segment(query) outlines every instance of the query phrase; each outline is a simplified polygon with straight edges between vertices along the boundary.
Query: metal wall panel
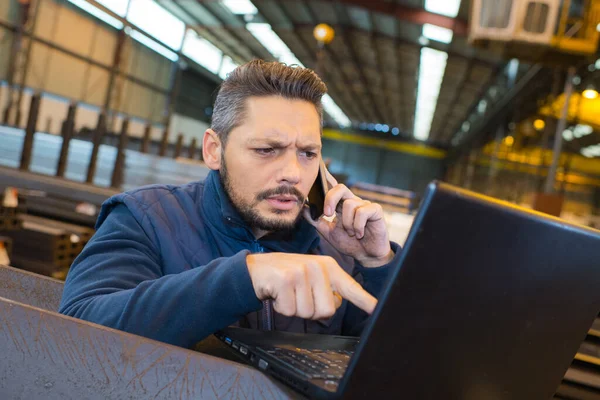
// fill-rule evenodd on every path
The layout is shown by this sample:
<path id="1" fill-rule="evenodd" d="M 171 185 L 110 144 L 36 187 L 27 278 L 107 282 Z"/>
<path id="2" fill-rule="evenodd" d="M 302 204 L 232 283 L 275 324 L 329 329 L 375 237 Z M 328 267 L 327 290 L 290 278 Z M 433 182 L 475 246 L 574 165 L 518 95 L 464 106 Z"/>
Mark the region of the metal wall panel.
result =
<path id="1" fill-rule="evenodd" d="M 331 168 L 332 172 L 348 174 L 350 181 L 360 181 L 394 187 L 407 190 L 422 191 L 431 180 L 442 177 L 442 160 L 424 157 L 346 142 L 323 139 L 323 157 L 332 159 Z"/>
<path id="2" fill-rule="evenodd" d="M 59 51 L 51 50 L 45 45 L 38 43 L 34 43 L 32 47 L 31 59 L 26 81 L 27 86 L 52 93 L 72 99 L 79 99 L 81 93 L 86 63 Z M 51 58 L 47 59 L 49 51 L 52 51 Z"/>
<path id="3" fill-rule="evenodd" d="M 152 120 L 156 122 L 161 122 L 163 114 L 164 106 L 167 96 L 161 95 L 150 89 L 141 86 L 130 81 L 126 81 L 123 87 L 123 90 L 121 103 L 118 109 L 123 112 L 129 115 L 133 115 L 142 118 L 146 118 L 151 117 Z M 116 107 L 117 105 L 113 103 L 112 107 Z"/>
<path id="4" fill-rule="evenodd" d="M 16 22 L 17 16 L 18 4 L 18 0 L 2 0 L 0 3 L 0 19 L 12 23 Z"/>
<path id="5" fill-rule="evenodd" d="M 123 61 L 122 70 L 129 74 L 146 82 L 151 83 L 166 90 L 169 88 L 171 68 L 172 62 L 147 47 L 132 39 L 128 38 L 127 44 L 128 48 L 125 52 Z"/>
<path id="6" fill-rule="evenodd" d="M 116 38 L 115 30 L 105 24 L 100 23 L 82 11 L 65 2 L 53 0 L 41 0 L 38 17 L 36 24 L 36 36 L 57 44 L 75 53 L 87 56 L 109 66 L 112 62 Z"/>
<path id="7" fill-rule="evenodd" d="M 417 156 L 405 153 L 386 151 L 384 154 L 383 167 L 378 184 L 414 191 L 422 193 L 430 181 L 437 178 L 441 178 L 442 174 L 442 160 Z"/>
<path id="8" fill-rule="evenodd" d="M 9 60 L 8 54 L 10 54 L 11 46 L 13 38 L 13 33 L 7 29 L 0 27 L 0 56 L 0 74 L 0 80 L 6 80 L 8 72 Z M 0 4 L 2 3 L 0 0 Z"/>

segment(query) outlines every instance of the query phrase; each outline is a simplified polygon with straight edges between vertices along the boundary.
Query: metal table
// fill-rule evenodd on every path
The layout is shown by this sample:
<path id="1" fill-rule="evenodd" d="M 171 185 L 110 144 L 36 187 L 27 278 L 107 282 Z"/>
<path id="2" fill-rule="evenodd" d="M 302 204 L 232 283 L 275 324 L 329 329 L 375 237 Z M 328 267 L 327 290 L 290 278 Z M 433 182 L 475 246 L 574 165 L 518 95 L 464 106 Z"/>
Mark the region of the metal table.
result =
<path id="1" fill-rule="evenodd" d="M 0 397 L 14 399 L 148 399 L 152 398 L 165 399 L 289 399 L 302 397 L 258 371 L 239 363 L 167 344 L 62 315 L 56 312 L 62 293 L 62 282 L 0 265 L 0 347 L 2 351 L 0 374 Z"/>

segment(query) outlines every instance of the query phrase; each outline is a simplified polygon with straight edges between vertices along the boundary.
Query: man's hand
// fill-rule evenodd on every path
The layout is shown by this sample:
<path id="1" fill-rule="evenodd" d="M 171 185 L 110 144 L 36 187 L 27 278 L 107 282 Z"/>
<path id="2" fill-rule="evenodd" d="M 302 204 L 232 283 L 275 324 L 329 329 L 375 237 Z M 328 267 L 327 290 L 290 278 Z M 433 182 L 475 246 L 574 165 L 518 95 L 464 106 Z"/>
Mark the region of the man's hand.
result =
<path id="1" fill-rule="evenodd" d="M 323 236 L 329 242 L 339 251 L 352 257 L 366 267 L 377 267 L 382 266 L 390 262 L 394 256 L 389 240 L 387 227 L 385 223 L 382 207 L 378 204 L 363 200 L 356 196 L 343 184 L 339 184 L 331 174 L 327 171 L 327 181 L 332 188 L 328 191 L 325 198 L 324 211 L 326 217 L 335 217 L 335 219 L 321 217 L 317 222 L 312 220 L 308 209 L 304 209 L 304 216 Z"/>
<path id="2" fill-rule="evenodd" d="M 368 313 L 372 313 L 377 303 L 376 299 L 362 288 L 355 280 L 342 269 L 334 259 L 328 256 L 307 255 L 280 253 L 249 254 L 246 259 L 248 269 L 256 295 L 260 300 L 273 299 L 273 304 L 275 311 L 286 316 L 295 316 L 306 319 L 320 320 L 332 317 L 344 298 Z"/>

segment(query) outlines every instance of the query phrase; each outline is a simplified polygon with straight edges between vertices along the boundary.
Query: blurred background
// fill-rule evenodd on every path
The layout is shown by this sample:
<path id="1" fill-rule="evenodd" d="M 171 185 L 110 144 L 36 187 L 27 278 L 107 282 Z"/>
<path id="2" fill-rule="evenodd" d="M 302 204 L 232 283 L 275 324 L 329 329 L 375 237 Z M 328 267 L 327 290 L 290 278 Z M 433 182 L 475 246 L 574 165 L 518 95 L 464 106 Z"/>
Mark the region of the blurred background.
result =
<path id="1" fill-rule="evenodd" d="M 15 189 L 25 214 L 93 226 L 99 204 L 112 193 L 154 183 L 184 183 L 205 178 L 208 170 L 201 161 L 201 138 L 211 119 L 213 102 L 220 83 L 233 68 L 256 57 L 311 67 L 327 82 L 329 93 L 325 98 L 324 156 L 331 171 L 360 195 L 384 204 L 394 239 L 403 242 L 428 182 L 437 179 L 589 226 L 596 226 L 600 203 L 600 117 L 598 40 L 600 25 L 600 2 L 595 0 L 470 0 L 2 0 L 0 10 L 0 189 Z"/>
<path id="2" fill-rule="evenodd" d="M 324 156 L 331 171 L 358 195 L 383 204 L 392 238 L 403 244 L 427 183 L 437 179 L 587 226 L 600 227 L 600 55 L 598 51 L 600 24 L 600 0 L 81 0 L 0 0 L 0 262 L 63 280 L 72 262 L 92 235 L 99 207 L 106 198 L 121 191 L 153 183 L 180 184 L 203 179 L 208 172 L 201 159 L 201 138 L 211 119 L 213 102 L 220 83 L 236 66 L 256 58 L 301 65 L 314 69 L 328 85 L 329 93 L 325 98 Z M 600 398 L 600 381 L 595 372 L 600 363 L 595 345 L 600 331 L 592 329 L 561 390 L 560 398 Z"/>
<path id="3" fill-rule="evenodd" d="M 600 203 L 600 99 L 598 95 L 600 60 L 598 49 L 600 2 L 593 0 L 462 0 L 4 0 L 0 2 L 0 169 L 0 189 L 15 188 L 25 213 L 93 226 L 99 204 L 110 194 L 152 183 L 184 183 L 205 178 L 208 170 L 201 161 L 201 138 L 211 119 L 213 102 L 220 83 L 233 68 L 256 57 L 314 68 L 327 84 L 330 92 L 325 98 L 324 156 L 331 171 L 361 196 L 384 204 L 393 238 L 403 243 L 427 183 L 437 179 L 589 226 L 597 226 Z"/>

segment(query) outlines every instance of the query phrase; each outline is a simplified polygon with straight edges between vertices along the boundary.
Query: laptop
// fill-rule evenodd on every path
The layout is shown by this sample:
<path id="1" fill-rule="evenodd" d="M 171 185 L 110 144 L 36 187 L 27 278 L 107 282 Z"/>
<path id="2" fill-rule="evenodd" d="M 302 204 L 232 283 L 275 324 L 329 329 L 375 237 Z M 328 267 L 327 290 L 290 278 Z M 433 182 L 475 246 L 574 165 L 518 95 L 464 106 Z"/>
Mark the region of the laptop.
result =
<path id="1" fill-rule="evenodd" d="M 359 338 L 260 331 L 231 327 L 218 332 L 216 336 L 247 362 L 312 398 L 331 399 L 363 399 L 367 398 L 532 400 L 551 399 L 600 309 L 600 232 L 438 182 L 433 182 L 428 187 L 406 242 L 399 264 L 392 271 L 375 310 Z"/>

